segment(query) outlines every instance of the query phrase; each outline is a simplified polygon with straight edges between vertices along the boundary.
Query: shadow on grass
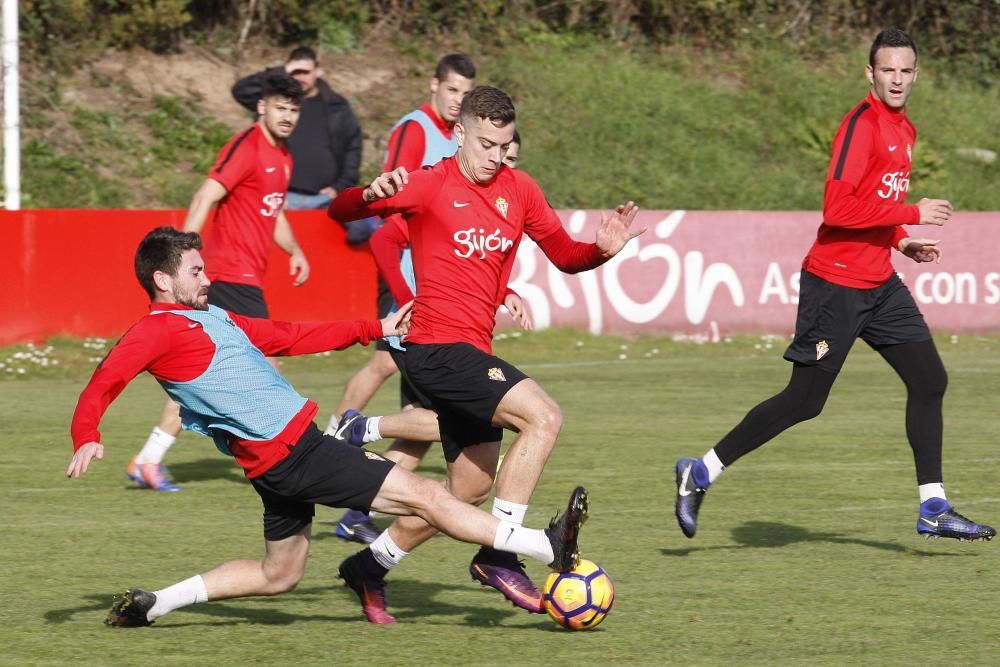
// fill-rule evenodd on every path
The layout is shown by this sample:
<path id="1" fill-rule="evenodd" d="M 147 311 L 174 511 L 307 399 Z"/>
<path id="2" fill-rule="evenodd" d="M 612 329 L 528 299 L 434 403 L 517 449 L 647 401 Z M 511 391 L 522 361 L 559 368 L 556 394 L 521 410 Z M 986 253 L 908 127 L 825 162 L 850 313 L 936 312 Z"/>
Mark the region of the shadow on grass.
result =
<path id="1" fill-rule="evenodd" d="M 187 482 L 193 482 L 215 480 L 227 480 L 237 482 L 245 482 L 245 477 L 240 468 L 233 459 L 216 456 L 195 461 L 170 464 L 168 466 L 174 482 L 181 485 Z"/>
<path id="2" fill-rule="evenodd" d="M 815 532 L 803 527 L 774 522 L 752 521 L 738 526 L 730 531 L 735 544 L 675 549 L 664 548 L 660 550 L 663 555 L 684 557 L 696 552 L 722 550 L 756 548 L 779 548 L 803 543 L 818 542 L 861 546 L 904 554 L 928 557 L 947 556 L 974 556 L 974 553 L 939 552 L 925 551 L 895 543 L 860 539 L 829 532 Z"/>
<path id="3" fill-rule="evenodd" d="M 268 625 L 286 625 L 297 622 L 364 622 L 357 596 L 345 586 L 335 586 L 303 588 L 286 594 L 270 597 L 257 597 L 194 605 L 176 611 L 154 625 L 154 630 L 194 626 L 255 624 Z M 411 621 L 434 625 L 453 625 L 457 622 L 464 625 L 488 627 L 504 625 L 507 620 L 524 616 L 526 612 L 512 607 L 504 608 L 508 604 L 499 593 L 491 590 L 483 598 L 481 608 L 447 603 L 450 591 L 468 592 L 468 586 L 391 579 L 387 589 L 388 610 L 401 622 Z M 83 602 L 75 606 L 49 610 L 44 613 L 45 623 L 62 624 L 81 620 L 80 615 L 98 624 L 102 624 L 115 595 L 107 593 L 83 595 Z M 538 615 L 542 629 L 558 629 L 546 616 Z M 315 608 L 315 613 L 301 612 L 303 600 Z M 295 612 L 284 611 L 292 607 L 298 608 Z M 196 620 L 192 615 L 200 616 L 205 620 Z"/>

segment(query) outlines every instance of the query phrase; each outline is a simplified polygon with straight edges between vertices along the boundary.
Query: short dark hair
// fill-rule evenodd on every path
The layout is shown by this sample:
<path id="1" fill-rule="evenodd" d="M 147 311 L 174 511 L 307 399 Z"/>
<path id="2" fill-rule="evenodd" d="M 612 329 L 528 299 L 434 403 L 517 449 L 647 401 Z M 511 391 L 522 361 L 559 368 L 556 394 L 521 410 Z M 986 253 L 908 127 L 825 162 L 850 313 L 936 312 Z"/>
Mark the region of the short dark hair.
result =
<path id="1" fill-rule="evenodd" d="M 896 28 L 889 28 L 880 32 L 875 38 L 870 49 L 869 64 L 873 69 L 875 65 L 875 59 L 877 51 L 882 48 L 893 48 L 900 47 L 913 49 L 915 59 L 917 55 L 917 48 L 914 41 L 910 35 L 904 31 Z"/>
<path id="2" fill-rule="evenodd" d="M 467 79 L 475 79 L 476 73 L 475 65 L 467 55 L 460 53 L 452 53 L 441 58 L 436 67 L 434 77 L 440 81 L 444 81 L 448 76 L 449 73 L 454 72 Z"/>
<path id="3" fill-rule="evenodd" d="M 200 234 L 193 232 L 182 232 L 172 227 L 163 226 L 150 231 L 140 243 L 136 252 L 134 264 L 136 277 L 151 300 L 156 298 L 156 290 L 153 278 L 154 273 L 158 271 L 174 276 L 178 271 L 183 253 L 190 249 L 200 250 L 202 246 Z"/>
<path id="4" fill-rule="evenodd" d="M 512 143 L 516 143 L 520 146 L 522 145 L 521 136 L 518 129 L 516 127 L 513 135 L 512 142 Z"/>
<path id="5" fill-rule="evenodd" d="M 466 119 L 480 118 L 489 120 L 499 128 L 515 121 L 516 117 L 515 109 L 511 98 L 502 90 L 489 86 L 482 85 L 475 87 L 463 97 L 459 118 Z"/>
<path id="6" fill-rule="evenodd" d="M 286 62 L 290 62 L 296 60 L 310 60 L 318 64 L 319 60 L 316 51 L 310 47 L 306 46 L 298 46 L 290 52 Z"/>
<path id="7" fill-rule="evenodd" d="M 281 97 L 286 98 L 297 104 L 301 104 L 304 94 L 301 84 L 288 74 L 282 73 L 279 73 L 266 76 L 259 99 L 266 100 L 272 97 Z"/>

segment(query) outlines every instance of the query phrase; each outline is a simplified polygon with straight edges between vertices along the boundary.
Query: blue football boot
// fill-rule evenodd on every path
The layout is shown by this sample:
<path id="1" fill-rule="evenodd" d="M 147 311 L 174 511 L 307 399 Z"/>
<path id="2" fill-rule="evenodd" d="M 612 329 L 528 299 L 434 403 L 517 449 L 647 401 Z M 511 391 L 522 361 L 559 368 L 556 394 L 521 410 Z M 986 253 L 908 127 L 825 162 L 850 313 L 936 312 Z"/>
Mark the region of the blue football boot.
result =
<path id="1" fill-rule="evenodd" d="M 918 521 L 916 527 L 917 532 L 927 538 L 936 537 L 944 537 L 956 539 L 961 541 L 990 540 L 996 535 L 996 531 L 993 527 L 983 524 L 978 524 L 955 511 L 946 500 L 939 498 L 931 498 L 920 504 Z"/>

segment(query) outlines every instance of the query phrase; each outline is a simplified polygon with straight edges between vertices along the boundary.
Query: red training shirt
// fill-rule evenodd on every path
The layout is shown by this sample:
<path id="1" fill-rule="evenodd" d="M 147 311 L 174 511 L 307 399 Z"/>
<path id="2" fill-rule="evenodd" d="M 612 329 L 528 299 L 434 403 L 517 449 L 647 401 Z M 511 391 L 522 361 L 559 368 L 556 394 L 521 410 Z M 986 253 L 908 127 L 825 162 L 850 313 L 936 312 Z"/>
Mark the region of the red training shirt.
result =
<path id="1" fill-rule="evenodd" d="M 276 146 L 270 143 L 258 122 L 250 128 L 236 135 L 223 147 L 215 165 L 207 176 L 224 186 L 228 193 L 218 204 L 213 223 L 208 232 L 202 254 L 212 280 L 262 287 L 277 217 L 284 204 L 293 164 L 291 155 L 284 145 Z"/>
<path id="2" fill-rule="evenodd" d="M 409 174 L 409 183 L 395 196 L 367 204 L 362 200 L 363 187 L 347 189 L 330 204 L 329 216 L 338 220 L 352 220 L 374 215 L 402 214 L 408 224 L 417 286 L 407 343 L 469 343 L 490 354 L 496 310 L 502 302 L 521 238 L 525 232 L 560 270 L 571 273 L 594 268 L 606 261 L 595 244 L 572 241 L 535 181 L 523 171 L 501 167 L 492 181 L 481 185 L 464 177 L 455 158 L 446 158 L 433 167 Z"/>
<path id="3" fill-rule="evenodd" d="M 870 92 L 867 97 L 845 116 L 834 138 L 831 162 L 824 195 L 823 222 L 819 228 L 816 241 L 803 262 L 803 268 L 833 283 L 853 288 L 868 289 L 882 285 L 893 273 L 890 257 L 891 249 L 909 235 L 900 225 L 919 224 L 920 214 L 917 206 L 904 204 L 909 185 L 916 131 L 904 112 L 892 110 Z"/>
<path id="4" fill-rule="evenodd" d="M 115 345 L 96 370 L 81 394 L 72 420 L 71 433 L 75 451 L 88 442 L 100 442 L 99 424 L 109 405 L 135 376 L 145 370 L 158 379 L 179 382 L 192 381 L 206 371 L 215 354 L 216 346 L 200 325 L 192 327 L 192 320 L 182 316 L 161 314 L 145 316 L 129 329 Z M 247 317 L 229 312 L 230 318 L 266 356 L 285 356 L 314 353 L 334 349 L 340 350 L 358 342 L 365 344 L 383 335 L 381 321 L 287 322 Z M 318 411 L 318 406 L 310 399 L 276 438 L 268 441 L 249 441 L 230 436 L 229 443 L 232 453 L 250 479 L 261 475 L 289 454 Z M 149 305 L 150 310 L 186 310 L 188 306 L 156 302 Z"/>

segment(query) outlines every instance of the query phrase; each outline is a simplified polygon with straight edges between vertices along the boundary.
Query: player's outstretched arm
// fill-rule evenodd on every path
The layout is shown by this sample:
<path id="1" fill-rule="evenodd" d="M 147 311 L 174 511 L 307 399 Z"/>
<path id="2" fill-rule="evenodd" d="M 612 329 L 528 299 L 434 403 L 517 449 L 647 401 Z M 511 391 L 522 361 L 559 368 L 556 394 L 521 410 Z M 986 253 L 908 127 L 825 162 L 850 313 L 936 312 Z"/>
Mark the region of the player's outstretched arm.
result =
<path id="1" fill-rule="evenodd" d="M 629 241 L 645 232 L 646 227 L 634 232 L 631 227 L 640 208 L 630 201 L 625 204 L 617 206 L 611 214 L 602 213 L 601 223 L 596 233 L 596 244 L 603 257 L 608 258 L 615 256 Z"/>
<path id="2" fill-rule="evenodd" d="M 74 453 L 66 472 L 67 477 L 75 478 L 79 478 L 81 474 L 86 473 L 93 458 L 103 459 L 104 455 L 104 446 L 98 442 L 91 442 L 83 445 Z"/>

